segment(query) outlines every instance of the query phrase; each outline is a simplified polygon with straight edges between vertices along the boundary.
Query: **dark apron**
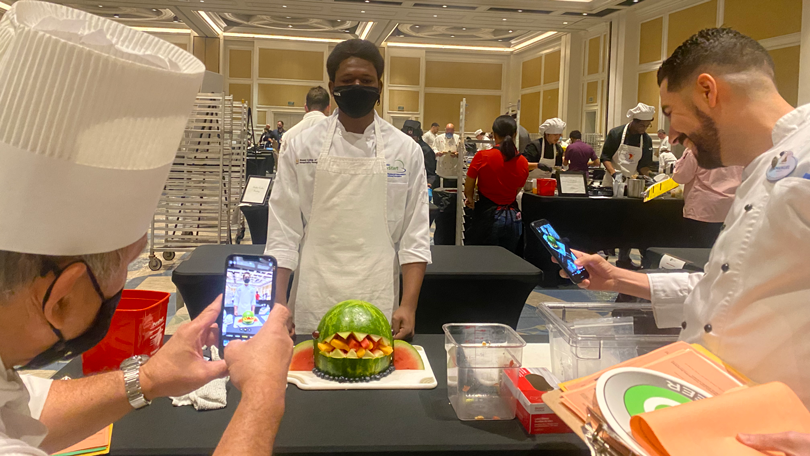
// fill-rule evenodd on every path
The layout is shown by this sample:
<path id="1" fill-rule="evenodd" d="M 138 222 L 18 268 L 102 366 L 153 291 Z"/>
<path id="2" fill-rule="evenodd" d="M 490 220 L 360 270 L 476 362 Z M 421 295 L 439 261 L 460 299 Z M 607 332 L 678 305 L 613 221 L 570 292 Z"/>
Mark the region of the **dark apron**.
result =
<path id="1" fill-rule="evenodd" d="M 492 245 L 504 247 L 512 252 L 516 252 L 523 232 L 522 217 L 515 200 L 510 205 L 499 205 L 479 193 L 479 201 L 476 202 L 471 223 L 465 234 L 465 245 Z"/>

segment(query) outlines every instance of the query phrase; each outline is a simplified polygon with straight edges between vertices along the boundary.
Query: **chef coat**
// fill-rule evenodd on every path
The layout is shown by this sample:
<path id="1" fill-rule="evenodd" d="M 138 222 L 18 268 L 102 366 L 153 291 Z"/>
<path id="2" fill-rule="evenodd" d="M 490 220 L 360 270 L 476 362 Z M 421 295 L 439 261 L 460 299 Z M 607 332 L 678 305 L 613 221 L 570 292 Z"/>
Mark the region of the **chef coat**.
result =
<path id="1" fill-rule="evenodd" d="M 47 434 L 47 429 L 44 424 L 38 421 L 47 398 L 52 381 L 28 375 L 19 376 L 14 370 L 4 368 L 0 359 L 0 456 L 15 456 L 19 455 L 34 456 L 46 456 L 46 453 L 37 448 Z"/>
<path id="2" fill-rule="evenodd" d="M 651 288 L 653 309 L 658 327 L 684 327 L 680 338 L 690 343 L 699 343 L 755 382 L 781 381 L 791 387 L 810 408 L 810 290 L 810 173 L 810 105 L 799 108 L 779 119 L 772 133 L 773 147 L 751 162 L 743 171 L 743 179 L 703 273 L 650 274 L 648 278 Z M 773 165 L 774 158 L 787 151 L 792 152 L 798 163 L 791 175 L 774 182 L 768 180 L 766 173 Z"/>
<path id="3" fill-rule="evenodd" d="M 240 284 L 235 291 L 234 313 L 236 317 L 241 316 L 248 311 L 253 311 L 253 306 L 255 305 L 256 301 L 257 288 L 250 285 Z"/>
<path id="4" fill-rule="evenodd" d="M 436 142 L 438 135 L 433 133 L 432 131 L 428 130 L 422 137 L 423 140 L 430 148 L 435 150 Z"/>
<path id="5" fill-rule="evenodd" d="M 464 153 L 464 145 L 459 135 L 454 133 L 449 139 L 443 134 L 436 137 L 434 151 L 437 153 L 444 152 L 445 154 L 437 157 L 437 174 L 441 177 L 447 179 L 454 179 L 458 178 L 459 166 L 459 158 L 452 156 L 451 152 L 457 152 Z"/>
<path id="6" fill-rule="evenodd" d="M 377 116 L 385 146 L 385 156 L 388 169 L 387 204 L 387 220 L 392 240 L 397 251 L 399 265 L 431 261 L 427 186 L 423 156 L 419 145 L 411 138 Z M 299 260 L 299 247 L 304 234 L 304 229 L 310 218 L 314 193 L 314 179 L 322 141 L 309 139 L 326 136 L 329 122 L 320 122 L 291 140 L 288 149 L 280 158 L 278 171 L 269 203 L 268 234 L 265 254 L 274 256 L 279 267 L 296 270 Z M 376 142 L 373 122 L 362 135 L 347 132 L 339 120 L 329 155 L 344 157 L 374 157 Z M 356 198 L 364 198 L 361 193 Z"/>
<path id="7" fill-rule="evenodd" d="M 287 150 L 289 142 L 296 136 L 313 125 L 326 119 L 327 117 L 322 111 L 310 111 L 304 115 L 301 121 L 292 127 L 284 133 L 285 141 L 280 147 L 279 153 L 282 154 Z"/>

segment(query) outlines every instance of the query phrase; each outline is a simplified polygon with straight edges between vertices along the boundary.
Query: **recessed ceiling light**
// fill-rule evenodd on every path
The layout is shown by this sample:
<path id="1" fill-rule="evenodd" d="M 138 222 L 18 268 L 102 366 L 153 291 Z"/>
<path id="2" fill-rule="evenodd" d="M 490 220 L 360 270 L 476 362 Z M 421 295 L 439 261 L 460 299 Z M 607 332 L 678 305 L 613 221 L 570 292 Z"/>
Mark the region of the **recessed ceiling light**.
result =
<path id="1" fill-rule="evenodd" d="M 451 38 L 455 38 L 455 35 L 451 35 Z"/>
<path id="2" fill-rule="evenodd" d="M 568 25 L 568 22 L 563 22 L 563 25 Z"/>
<path id="3" fill-rule="evenodd" d="M 153 12 L 157 12 L 158 10 L 153 8 L 152 10 Z"/>
<path id="4" fill-rule="evenodd" d="M 503 21 L 507 21 L 507 19 L 505 18 L 502 19 Z"/>
<path id="5" fill-rule="evenodd" d="M 522 13 L 524 11 L 522 10 L 518 10 L 518 13 Z"/>
<path id="6" fill-rule="evenodd" d="M 509 33 L 513 33 L 513 30 L 509 30 Z"/>
<path id="7" fill-rule="evenodd" d="M 120 18 L 120 15 L 118 14 L 114 14 L 113 17 L 116 18 Z"/>
<path id="8" fill-rule="evenodd" d="M 287 8 L 287 5 L 282 5 L 283 8 Z"/>
<path id="9" fill-rule="evenodd" d="M 361 11 L 361 13 L 365 13 L 367 11 Z"/>
<path id="10" fill-rule="evenodd" d="M 466 31 L 466 27 L 465 27 L 462 29 Z"/>
<path id="11" fill-rule="evenodd" d="M 435 18 L 439 17 L 437 15 L 433 15 L 434 19 Z"/>
<path id="12" fill-rule="evenodd" d="M 98 5 L 99 8 L 103 8 L 103 5 Z"/>
<path id="13" fill-rule="evenodd" d="M 444 5 L 441 7 L 446 8 L 447 8 L 447 5 Z"/>
<path id="14" fill-rule="evenodd" d="M 497 41 L 501 42 L 504 40 L 500 39 Z"/>
<path id="15" fill-rule="evenodd" d="M 337 20 L 337 22 L 341 22 L 341 20 Z"/>
<path id="16" fill-rule="evenodd" d="M 583 16 L 587 16 L 589 14 L 587 13 L 583 13 Z"/>
<path id="17" fill-rule="evenodd" d="M 415 28 L 419 28 L 420 26 L 419 25 L 415 25 Z"/>
<path id="18" fill-rule="evenodd" d="M 205 2 L 203 1 L 205 0 L 200 0 L 201 3 Z"/>
<path id="19" fill-rule="evenodd" d="M 289 26 L 288 24 L 288 28 L 292 28 L 294 26 L 290 24 Z"/>

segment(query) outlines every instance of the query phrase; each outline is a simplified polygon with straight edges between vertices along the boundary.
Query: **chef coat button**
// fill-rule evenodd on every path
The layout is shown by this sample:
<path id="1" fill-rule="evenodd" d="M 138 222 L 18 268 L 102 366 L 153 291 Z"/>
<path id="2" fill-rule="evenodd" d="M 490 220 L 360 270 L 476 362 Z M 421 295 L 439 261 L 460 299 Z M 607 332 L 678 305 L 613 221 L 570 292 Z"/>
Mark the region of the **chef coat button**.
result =
<path id="1" fill-rule="evenodd" d="M 707 333 L 711 333 L 712 329 L 712 325 L 710 324 L 706 324 L 704 327 L 704 331 Z"/>
<path id="2" fill-rule="evenodd" d="M 684 320 L 681 324 L 682 329 L 685 330 L 687 327 L 687 322 L 685 321 Z"/>
<path id="3" fill-rule="evenodd" d="M 727 263 L 726 263 L 721 266 L 721 270 L 724 272 L 728 272 L 730 268 L 729 264 Z"/>
<path id="4" fill-rule="evenodd" d="M 753 205 L 751 204 L 747 204 L 744 208 L 746 212 L 750 212 L 753 208 Z"/>
<path id="5" fill-rule="evenodd" d="M 726 225 L 724 224 L 722 224 L 721 229 L 721 231 L 724 231 L 726 229 Z"/>

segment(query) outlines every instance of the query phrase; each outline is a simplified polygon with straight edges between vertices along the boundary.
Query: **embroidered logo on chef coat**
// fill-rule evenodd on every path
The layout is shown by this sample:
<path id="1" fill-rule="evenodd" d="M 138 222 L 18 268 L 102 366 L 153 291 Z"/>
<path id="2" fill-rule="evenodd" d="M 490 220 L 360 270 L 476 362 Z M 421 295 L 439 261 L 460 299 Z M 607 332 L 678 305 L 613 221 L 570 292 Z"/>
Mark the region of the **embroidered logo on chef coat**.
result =
<path id="1" fill-rule="evenodd" d="M 407 172 L 404 162 L 401 160 L 397 160 L 392 164 L 387 164 L 388 178 L 400 178 L 405 177 Z"/>
<path id="2" fill-rule="evenodd" d="M 315 158 L 317 159 L 296 159 L 296 165 L 302 164 L 305 165 L 317 164 L 319 159 Z"/>
<path id="3" fill-rule="evenodd" d="M 771 167 L 767 170 L 766 175 L 769 182 L 776 182 L 790 175 L 796 168 L 798 162 L 791 151 L 783 151 L 772 160 Z"/>

